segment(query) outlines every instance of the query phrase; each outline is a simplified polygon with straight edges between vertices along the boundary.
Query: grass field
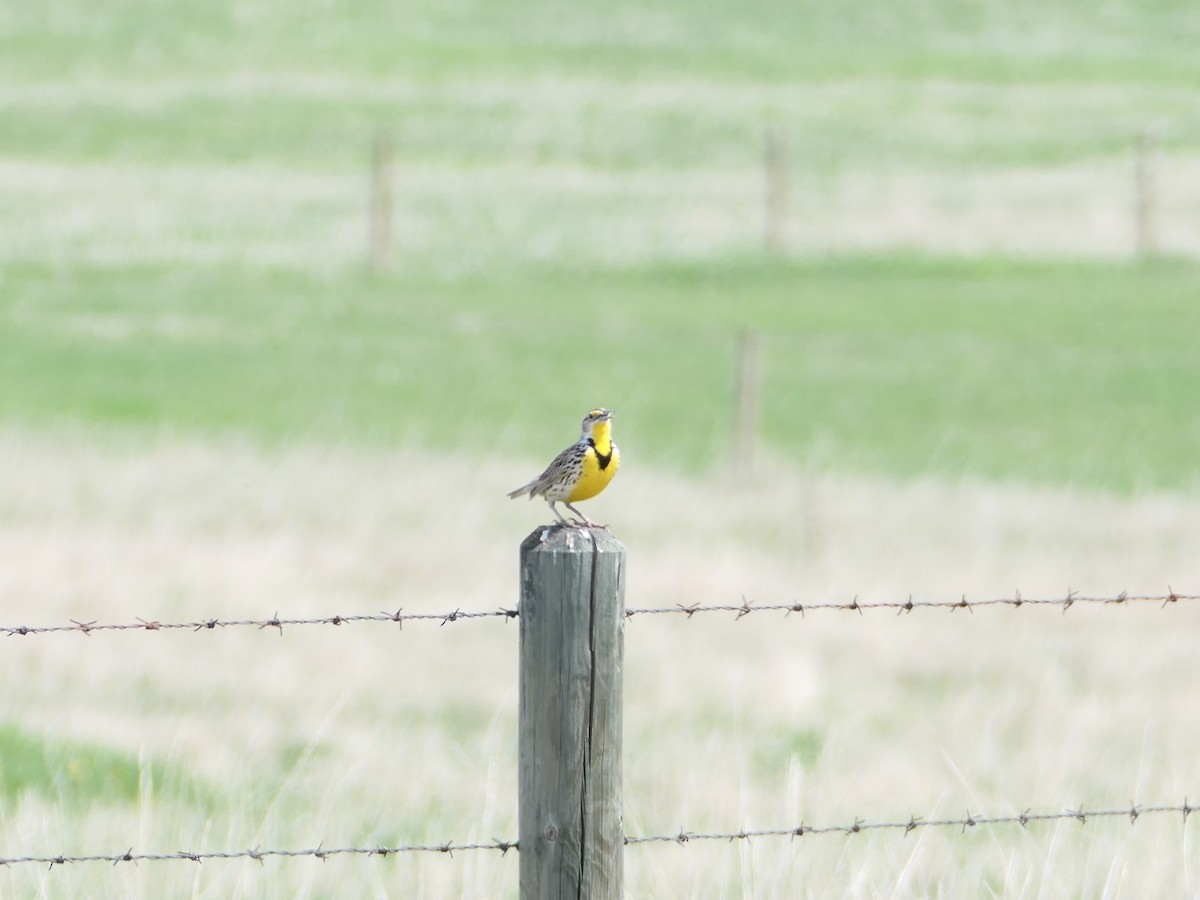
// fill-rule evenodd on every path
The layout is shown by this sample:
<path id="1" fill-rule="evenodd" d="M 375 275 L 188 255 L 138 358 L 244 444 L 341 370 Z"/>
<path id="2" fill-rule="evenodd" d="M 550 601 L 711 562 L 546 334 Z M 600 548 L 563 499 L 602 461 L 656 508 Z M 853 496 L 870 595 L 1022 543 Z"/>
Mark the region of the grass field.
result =
<path id="1" fill-rule="evenodd" d="M 320 4 L 234 2 L 161 8 L 135 0 L 96 9 L 78 0 L 55 0 L 53 11 L 6 9 L 0 33 L 0 177 L 3 260 L 63 263 L 244 263 L 339 272 L 362 261 L 367 158 L 374 134 L 389 131 L 397 147 L 397 266 L 485 274 L 547 262 L 594 267 L 747 253 L 761 245 L 763 131 L 773 125 L 787 141 L 791 176 L 789 238 L 799 252 L 924 250 L 932 253 L 1128 256 L 1132 248 L 1133 143 L 1145 131 L 1159 143 L 1157 237 L 1165 252 L 1200 255 L 1200 131 L 1194 101 L 1200 23 L 1188 2 L 1110 3 L 1102 11 L 1076 1 L 977 4 L 969 13 L 952 2 L 817 4 L 778 3 L 622 4 L 566 15 L 553 3 L 358 4 L 353 12 Z"/>
<path id="2" fill-rule="evenodd" d="M 1193 634 L 1200 609 L 1184 606 L 1098 609 L 842 614 L 633 618 L 626 634 L 626 818 L 629 834 L 895 819 L 1182 801 L 1197 782 Z M 0 734 L 3 759 L 70 754 L 81 777 L 105 766 L 118 773 L 105 792 L 45 767 L 5 779 L 5 854 L 335 845 L 509 839 L 515 832 L 516 628 L 497 620 L 422 625 L 79 635 L 16 637 L 1 661 L 14 737 Z M 10 622 L 329 615 L 404 607 L 407 612 L 494 608 L 515 602 L 516 543 L 545 513 L 525 503 L 497 503 L 513 474 L 508 461 L 326 448 L 261 451 L 240 441 L 115 441 L 85 430 L 72 441 L 9 430 L 2 435 L 3 593 Z M 629 606 L 751 602 L 970 597 L 1163 590 L 1200 581 L 1196 500 L 1161 495 L 1119 500 L 1058 491 L 772 473 L 754 481 L 682 479 L 631 467 L 593 507 L 629 546 Z M 629 895 L 662 897 L 1191 895 L 1197 888 L 1193 825 L 1149 816 L 1132 828 L 1123 820 L 911 835 L 892 834 L 632 848 L 627 853 Z M 4 869 L 5 896 L 514 896 L 516 859 L 466 853 L 418 858 L 276 862 Z"/>
<path id="3" fill-rule="evenodd" d="M 595 9 L 548 3 L 104 3 L 55 0 L 0 12 L 0 625 L 492 608 L 516 602 L 515 547 L 546 511 L 502 498 L 572 437 L 584 409 L 612 406 L 625 462 L 618 482 L 591 508 L 630 548 L 629 605 L 922 597 L 1199 592 L 1200 397 L 1200 121 L 1195 104 L 1200 16 L 1187 2 L 920 3 L 622 2 Z M 854 615 L 630 620 L 627 633 L 626 820 L 629 834 L 714 830 L 1166 802 L 1199 796 L 1191 635 L 1200 611 L 1179 606 Z M 515 627 L 489 621 L 426 626 L 12 637 L 0 664 L 8 688 L 0 721 L 0 855 L 491 840 L 515 836 Z M 1009 829 L 630 848 L 625 860 L 630 897 L 1192 896 L 1200 890 L 1193 824 L 1151 818 Z M 17 897 L 514 897 L 517 859 L 467 853 L 418 857 L 4 869 L 0 894 Z M 752 473 L 729 473 L 736 339 L 745 328 L 763 335 L 761 453 Z M 369 147 L 380 132 L 394 141 L 395 236 L 390 269 L 366 271 Z M 786 144 L 786 251 L 763 252 L 764 132 L 771 127 Z M 1153 137 L 1156 257 L 1134 259 L 1134 140 Z"/>
<path id="4" fill-rule="evenodd" d="M 546 457 L 572 438 L 581 411 L 599 403 L 617 409 L 623 444 L 638 465 L 699 470 L 728 458 L 737 333 L 747 327 L 765 334 L 762 434 L 769 451 L 796 466 L 909 477 L 931 472 L 1121 490 L 1195 487 L 1200 440 L 1200 357 L 1191 351 L 1200 328 L 1200 268 L 1186 262 L 1134 267 L 1110 264 L 934 262 L 905 259 L 765 264 L 751 261 L 627 270 L 580 278 L 559 272 L 495 279 L 319 279 L 303 273 L 218 269 L 187 274 L 164 268 L 52 272 L 16 267 L 6 275 L 0 374 L 16 388 L 0 395 L 0 414 L 11 421 L 48 424 L 77 422 L 163 432 L 245 434 L 275 444 L 298 440 L 381 446 L 403 442 L 446 452 L 476 445 L 483 452 Z"/>

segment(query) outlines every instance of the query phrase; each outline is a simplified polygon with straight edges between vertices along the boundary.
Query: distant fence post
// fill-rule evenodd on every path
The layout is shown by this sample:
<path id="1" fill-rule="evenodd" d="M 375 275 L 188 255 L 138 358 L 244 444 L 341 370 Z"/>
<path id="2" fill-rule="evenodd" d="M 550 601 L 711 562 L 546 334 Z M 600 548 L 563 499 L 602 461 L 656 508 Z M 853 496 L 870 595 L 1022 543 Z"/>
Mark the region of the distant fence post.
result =
<path id="1" fill-rule="evenodd" d="M 786 146 L 782 138 L 774 128 L 768 128 L 765 135 L 764 158 L 764 241 L 767 250 L 774 253 L 783 252 L 786 244 L 785 230 L 789 196 L 789 187 Z"/>
<path id="2" fill-rule="evenodd" d="M 1153 140 L 1147 132 L 1139 132 L 1136 143 L 1135 186 L 1136 253 L 1139 258 L 1149 257 L 1156 252 L 1156 239 L 1154 226 L 1155 180 L 1155 149 Z"/>
<path id="3" fill-rule="evenodd" d="M 758 431 L 761 377 L 759 357 L 759 334 L 750 330 L 743 330 L 738 337 L 733 444 L 735 465 L 742 470 L 749 469 L 753 464 Z"/>
<path id="4" fill-rule="evenodd" d="M 622 740 L 622 685 L 625 561 L 625 547 L 606 530 L 541 526 L 526 538 L 520 547 L 519 806 L 520 900 L 621 900 L 623 895 Z"/>
<path id="5" fill-rule="evenodd" d="M 368 219 L 368 249 L 371 268 L 376 271 L 386 270 L 391 265 L 393 212 L 393 176 L 394 146 L 390 136 L 383 131 L 375 136 L 372 149 L 371 177 Z"/>

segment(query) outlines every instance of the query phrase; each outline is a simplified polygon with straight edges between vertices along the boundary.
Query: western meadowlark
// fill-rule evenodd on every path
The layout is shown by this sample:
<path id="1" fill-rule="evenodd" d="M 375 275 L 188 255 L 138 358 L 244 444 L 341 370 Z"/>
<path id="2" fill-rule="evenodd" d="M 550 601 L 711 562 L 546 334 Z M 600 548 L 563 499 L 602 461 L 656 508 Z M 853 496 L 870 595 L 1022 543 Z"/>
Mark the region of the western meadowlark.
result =
<path id="1" fill-rule="evenodd" d="M 611 438 L 612 413 L 608 409 L 596 408 L 589 411 L 582 421 L 581 435 L 578 441 L 558 454 L 541 475 L 507 495 L 512 499 L 523 495 L 544 497 L 559 522 L 565 525 L 597 525 L 570 504 L 595 496 L 609 484 L 618 469 L 620 457 L 618 448 Z M 561 515 L 555 505 L 561 501 L 580 521 L 570 522 Z"/>

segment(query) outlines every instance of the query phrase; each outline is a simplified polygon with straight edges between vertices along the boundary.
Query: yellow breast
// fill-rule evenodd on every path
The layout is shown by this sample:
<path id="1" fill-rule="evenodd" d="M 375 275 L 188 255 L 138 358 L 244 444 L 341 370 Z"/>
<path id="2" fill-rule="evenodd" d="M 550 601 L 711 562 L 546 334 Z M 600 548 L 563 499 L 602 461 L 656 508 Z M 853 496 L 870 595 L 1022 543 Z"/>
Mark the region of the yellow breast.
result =
<path id="1" fill-rule="evenodd" d="M 598 453 L 595 447 L 589 448 L 584 455 L 582 475 L 565 501 L 570 503 L 591 498 L 603 490 L 610 483 L 618 468 L 620 456 L 616 443 L 608 442 L 609 453 L 606 465 L 601 466 L 605 461 L 603 453 Z"/>

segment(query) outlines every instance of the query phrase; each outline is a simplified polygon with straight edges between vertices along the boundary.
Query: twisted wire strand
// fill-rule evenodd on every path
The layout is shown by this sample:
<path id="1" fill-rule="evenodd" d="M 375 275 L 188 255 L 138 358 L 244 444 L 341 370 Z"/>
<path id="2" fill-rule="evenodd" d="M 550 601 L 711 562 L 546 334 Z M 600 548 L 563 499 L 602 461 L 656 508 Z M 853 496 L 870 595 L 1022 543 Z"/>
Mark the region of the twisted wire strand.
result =
<path id="1" fill-rule="evenodd" d="M 867 831 L 903 831 L 905 835 L 917 829 L 944 828 L 960 828 L 963 832 L 972 827 L 1016 824 L 1026 829 L 1030 823 L 1074 819 L 1085 825 L 1088 819 L 1119 818 L 1128 817 L 1132 826 L 1141 816 L 1169 813 L 1182 814 L 1184 823 L 1199 808 L 1191 806 L 1185 797 L 1182 805 L 1132 805 L 1126 808 L 1104 809 L 1067 809 L 1057 812 L 1033 812 L 1031 808 L 1014 815 L 987 816 L 971 814 L 968 809 L 964 817 L 929 819 L 912 816 L 906 821 L 870 821 L 856 817 L 850 824 L 812 825 L 802 823 L 796 827 L 747 830 L 732 832 L 690 832 L 683 829 L 676 835 L 627 836 L 624 844 L 663 843 L 687 843 L 691 841 L 722 841 L 745 840 L 761 837 L 798 837 L 829 834 L 855 834 Z"/>
<path id="2" fill-rule="evenodd" d="M 1084 825 L 1089 819 L 1128 818 L 1131 827 L 1144 815 L 1181 814 L 1185 826 L 1189 816 L 1200 808 L 1191 806 L 1185 796 L 1182 804 L 1142 805 L 1132 803 L 1129 807 L 1097 809 L 1066 809 L 1056 812 L 1034 812 L 1029 809 L 1017 814 L 990 816 L 967 813 L 962 817 L 928 819 L 912 816 L 906 821 L 872 821 L 856 817 L 850 824 L 811 825 L 804 823 L 792 827 L 715 832 L 688 831 L 681 828 L 679 833 L 624 837 L 625 845 L 665 843 L 684 844 L 703 841 L 744 841 L 767 837 L 800 837 L 838 834 L 849 835 L 872 831 L 899 831 L 906 835 L 917 829 L 957 828 L 964 832 L 970 828 L 1016 824 L 1026 829 L 1030 824 L 1073 819 Z M 268 858 L 290 859 L 308 857 L 322 860 L 337 856 L 374 856 L 385 857 L 409 853 L 441 853 L 452 857 L 455 851 L 498 851 L 503 856 L 510 850 L 519 850 L 518 842 L 494 840 L 489 842 L 418 844 L 392 846 L 285 849 L 249 849 L 229 851 L 179 851 L 156 853 L 135 853 L 132 848 L 123 853 L 80 855 L 35 855 L 0 857 L 0 865 L 43 864 L 50 867 L 81 863 L 103 862 L 115 865 L 128 862 L 189 861 L 197 863 L 212 860 L 250 859 L 261 863 Z"/>
<path id="3" fill-rule="evenodd" d="M 45 864 L 52 868 L 57 865 L 94 862 L 106 862 L 114 865 L 126 862 L 184 860 L 200 863 L 209 860 L 251 859 L 261 862 L 268 858 L 289 858 L 310 857 L 323 860 L 329 857 L 352 855 L 385 857 L 405 853 L 442 853 L 452 856 L 455 851 L 494 850 L 504 854 L 517 847 L 516 842 L 497 841 L 492 842 L 460 843 L 450 842 L 432 845 L 413 844 L 394 846 L 317 848 L 299 849 L 249 849 L 229 851 L 177 851 L 157 853 L 135 853 L 132 848 L 123 853 L 113 854 L 74 855 L 60 854 L 52 856 L 36 855 L 13 857 L 0 857 L 0 865 L 6 866 L 33 863 Z"/>
<path id="4" fill-rule="evenodd" d="M 1105 606 L 1126 606 L 1156 603 L 1162 607 L 1200 600 L 1200 594 L 1178 593 L 1170 589 L 1167 594 L 1130 594 L 1123 592 L 1115 596 L 1082 596 L 1070 590 L 1064 597 L 1023 598 L 1018 590 L 1013 596 L 970 600 L 964 595 L 955 600 L 915 600 L 911 595 L 905 600 L 879 601 L 860 601 L 856 595 L 851 601 L 824 601 L 757 604 L 743 597 L 741 604 L 680 604 L 664 607 L 628 608 L 625 617 L 680 615 L 690 618 L 698 614 L 732 613 L 737 620 L 755 613 L 780 612 L 784 614 L 835 611 L 863 613 L 884 610 L 895 610 L 899 615 L 919 609 L 966 610 L 999 606 L 1020 607 L 1058 607 L 1064 612 L 1076 605 Z M 42 626 L 0 626 L 0 633 L 9 636 L 26 636 L 73 632 L 87 635 L 103 632 L 132 631 L 152 632 L 176 630 L 197 632 L 242 627 L 283 631 L 284 626 L 343 625 L 357 623 L 392 623 L 401 625 L 414 621 L 436 622 L 441 625 L 463 621 L 492 618 L 513 619 L 519 617 L 519 609 L 502 607 L 494 610 L 464 611 L 460 609 L 434 613 L 404 613 L 403 608 L 372 614 L 333 615 L 307 618 L 283 618 L 277 614 L 265 619 L 230 619 L 212 618 L 173 622 L 138 618 L 133 622 L 115 623 L 69 620 L 69 624 Z"/>

